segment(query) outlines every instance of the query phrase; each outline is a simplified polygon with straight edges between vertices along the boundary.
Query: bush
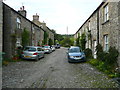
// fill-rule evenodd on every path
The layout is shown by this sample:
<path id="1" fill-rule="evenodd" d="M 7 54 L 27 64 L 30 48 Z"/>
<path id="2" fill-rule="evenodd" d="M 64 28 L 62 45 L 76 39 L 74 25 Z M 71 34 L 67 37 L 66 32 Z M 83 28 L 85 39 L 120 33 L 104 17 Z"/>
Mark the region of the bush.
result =
<path id="1" fill-rule="evenodd" d="M 103 51 L 103 49 L 101 45 L 99 43 L 96 48 L 97 54 L 97 59 L 102 61 L 106 61 L 105 60 L 107 53 Z"/>
<path id="2" fill-rule="evenodd" d="M 120 73 L 116 71 L 115 71 L 117 64 L 117 59 L 119 54 L 118 50 L 114 47 L 110 47 L 108 53 L 104 52 L 102 47 L 99 43 L 99 46 L 98 44 L 96 48 L 97 50 L 97 59 L 93 59 L 88 62 L 91 64 L 101 71 L 107 74 L 108 74 L 108 76 L 112 78 L 119 77 L 120 77 Z"/>
<path id="3" fill-rule="evenodd" d="M 87 59 L 93 58 L 92 54 L 92 50 L 88 48 L 84 50 L 85 54 Z"/>
<path id="4" fill-rule="evenodd" d="M 105 59 L 105 63 L 109 65 L 113 65 L 117 63 L 117 59 L 119 54 L 118 50 L 115 49 L 115 47 L 110 47 L 109 52 L 106 56 Z"/>

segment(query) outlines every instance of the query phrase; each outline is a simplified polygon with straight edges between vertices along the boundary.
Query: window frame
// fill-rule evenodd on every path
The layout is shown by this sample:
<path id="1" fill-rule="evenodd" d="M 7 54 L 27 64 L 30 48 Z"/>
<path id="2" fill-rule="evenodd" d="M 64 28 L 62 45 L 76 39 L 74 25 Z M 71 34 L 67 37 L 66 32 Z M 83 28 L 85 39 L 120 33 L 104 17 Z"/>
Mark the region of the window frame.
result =
<path id="1" fill-rule="evenodd" d="M 21 20 L 18 16 L 16 20 L 17 24 L 17 29 L 21 29 Z"/>
<path id="2" fill-rule="evenodd" d="M 104 34 L 104 51 L 108 52 L 109 48 L 109 38 L 107 33 L 105 36 Z"/>
<path id="3" fill-rule="evenodd" d="M 109 19 L 109 8 L 107 3 L 104 7 L 104 22 L 107 22 Z"/>

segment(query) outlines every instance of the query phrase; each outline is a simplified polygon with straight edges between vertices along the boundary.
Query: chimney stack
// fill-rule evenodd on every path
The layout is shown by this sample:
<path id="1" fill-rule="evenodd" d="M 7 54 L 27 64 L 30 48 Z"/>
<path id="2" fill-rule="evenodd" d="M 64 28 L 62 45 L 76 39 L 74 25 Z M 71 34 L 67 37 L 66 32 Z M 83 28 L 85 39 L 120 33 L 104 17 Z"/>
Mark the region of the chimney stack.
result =
<path id="1" fill-rule="evenodd" d="M 27 11 L 26 11 L 24 6 L 23 6 L 19 8 L 21 9 L 17 11 L 19 12 L 19 13 L 25 17 L 26 17 L 27 13 Z"/>
<path id="2" fill-rule="evenodd" d="M 33 15 L 33 21 L 39 21 L 39 14 L 38 16 L 36 12 L 36 15 Z"/>

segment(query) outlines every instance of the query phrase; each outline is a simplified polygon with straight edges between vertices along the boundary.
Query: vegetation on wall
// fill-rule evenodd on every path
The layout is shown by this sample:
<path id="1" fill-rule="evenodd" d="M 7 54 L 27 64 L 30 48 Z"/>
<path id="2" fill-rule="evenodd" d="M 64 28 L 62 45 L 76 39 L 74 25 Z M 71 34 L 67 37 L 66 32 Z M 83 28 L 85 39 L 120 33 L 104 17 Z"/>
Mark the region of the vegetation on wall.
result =
<path id="1" fill-rule="evenodd" d="M 45 30 L 44 35 L 44 42 L 43 40 L 44 45 L 47 44 L 48 36 L 48 34 Z"/>
<path id="2" fill-rule="evenodd" d="M 51 45 L 49 46 L 53 45 L 53 40 L 50 38 L 49 37 L 48 45 Z"/>
<path id="3" fill-rule="evenodd" d="M 86 36 L 84 32 L 81 36 L 80 41 L 80 47 L 83 49 L 81 50 L 85 50 L 86 42 Z"/>
<path id="4" fill-rule="evenodd" d="M 80 46 L 80 34 L 78 32 L 78 38 L 76 40 L 76 46 Z"/>
<path id="5" fill-rule="evenodd" d="M 30 33 L 29 32 L 25 27 L 22 33 L 22 45 L 23 47 L 29 45 L 30 39 Z"/>

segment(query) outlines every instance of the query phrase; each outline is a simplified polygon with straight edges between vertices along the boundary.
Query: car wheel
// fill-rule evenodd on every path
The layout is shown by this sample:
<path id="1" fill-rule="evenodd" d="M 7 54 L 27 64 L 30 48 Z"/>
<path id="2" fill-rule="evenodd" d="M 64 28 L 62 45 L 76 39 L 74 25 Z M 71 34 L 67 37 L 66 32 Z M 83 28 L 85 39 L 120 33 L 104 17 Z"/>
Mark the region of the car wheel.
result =
<path id="1" fill-rule="evenodd" d="M 44 59 L 44 54 L 43 57 Z"/>
<path id="2" fill-rule="evenodd" d="M 67 61 L 70 63 L 71 63 L 69 60 Z"/>

